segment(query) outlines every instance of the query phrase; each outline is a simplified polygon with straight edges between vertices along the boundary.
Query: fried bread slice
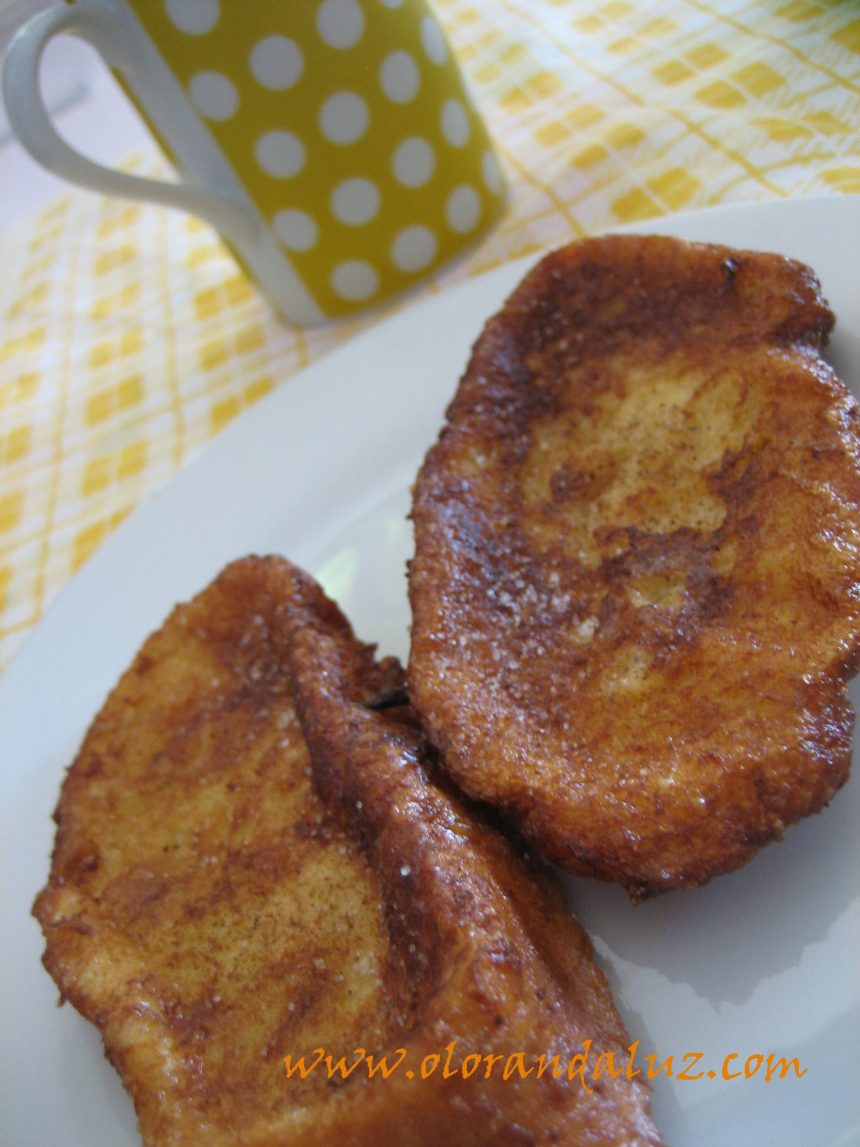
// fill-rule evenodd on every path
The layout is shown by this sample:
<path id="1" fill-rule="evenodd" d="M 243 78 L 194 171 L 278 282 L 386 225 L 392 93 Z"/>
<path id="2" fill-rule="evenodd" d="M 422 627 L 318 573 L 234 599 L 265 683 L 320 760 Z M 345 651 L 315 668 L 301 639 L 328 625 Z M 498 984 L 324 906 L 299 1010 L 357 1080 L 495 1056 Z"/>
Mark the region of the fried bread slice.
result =
<path id="1" fill-rule="evenodd" d="M 396 699 L 404 677 L 394 660 L 378 662 L 315 583 L 281 558 L 238 561 L 148 640 L 93 724 L 62 788 L 51 878 L 34 907 L 47 937 L 46 965 L 65 997 L 100 1028 L 109 1055 L 135 1101 L 143 1140 L 150 1147 L 409 1146 L 538 1143 L 652 1146 L 659 1142 L 648 1114 L 648 1091 L 635 1079 L 591 1076 L 600 1053 L 612 1051 L 619 1069 L 627 1062 L 627 1038 L 584 933 L 565 910 L 558 886 L 434 779 L 436 766 L 409 710 L 369 708 Z M 559 1055 L 563 1067 L 592 1040 L 583 1072 L 573 1077 L 462 1079 L 421 1072 L 453 1042 L 453 1061 L 494 1052 Z M 358 1048 L 388 1064 L 388 1079 L 359 1067 L 343 1078 L 313 1065 L 317 1048 L 358 1063 Z M 284 1057 L 304 1058 L 305 1071 L 286 1073 Z"/>
<path id="2" fill-rule="evenodd" d="M 415 556 L 411 566 L 412 643 L 408 670 L 411 699 L 453 776 L 467 792 L 501 808 L 540 850 L 569 871 L 620 882 L 636 897 L 707 880 L 742 864 L 794 821 L 821 808 L 848 777 L 853 717 L 845 682 L 856 670 L 860 637 L 860 485 L 857 404 L 820 354 L 834 322 L 812 270 L 783 257 L 653 236 L 614 236 L 579 241 L 541 260 L 484 329 L 414 491 Z"/>

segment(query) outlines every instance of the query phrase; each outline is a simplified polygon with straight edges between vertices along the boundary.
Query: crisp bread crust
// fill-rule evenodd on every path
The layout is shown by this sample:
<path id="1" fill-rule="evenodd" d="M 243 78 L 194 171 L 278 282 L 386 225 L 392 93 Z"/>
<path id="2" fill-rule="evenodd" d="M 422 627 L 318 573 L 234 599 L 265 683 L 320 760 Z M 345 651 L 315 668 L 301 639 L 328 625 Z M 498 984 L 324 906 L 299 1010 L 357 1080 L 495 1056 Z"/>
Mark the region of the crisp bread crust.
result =
<path id="1" fill-rule="evenodd" d="M 857 667 L 860 626 L 860 445 L 856 402 L 820 354 L 834 321 L 811 269 L 779 256 L 651 236 L 617 236 L 579 241 L 541 260 L 482 331 L 437 442 L 423 464 L 413 493 L 416 548 L 409 584 L 413 621 L 408 676 L 412 700 L 452 774 L 468 793 L 499 806 L 542 852 L 570 871 L 620 882 L 636 896 L 699 883 L 742 864 L 793 822 L 823 807 L 848 777 L 853 716 L 845 686 Z"/>
<path id="2" fill-rule="evenodd" d="M 570 1147 L 660 1147 L 643 1081 L 622 1075 L 591 1081 L 591 1070 L 604 1052 L 623 1066 L 630 1044 L 588 938 L 568 913 L 557 880 L 452 790 L 409 709 L 391 703 L 404 682 L 400 666 L 355 639 L 347 620 L 311 579 L 282 558 L 248 559 L 235 563 L 151 637 L 98 714 L 64 785 L 57 814 L 58 836 L 50 878 L 35 907 L 47 939 L 45 962 L 64 996 L 95 1024 L 135 1103 L 146 1147 L 316 1147 L 408 1144 L 412 1147 L 520 1147 L 541 1142 Z M 364 1061 L 345 1079 L 319 1068 L 287 1077 L 283 1057 L 317 1062 L 316 1048 L 350 1067 L 364 1050 L 391 1073 L 370 1078 Z M 496 1056 L 492 1077 L 420 1072 L 451 1047 L 455 1067 L 469 1057 Z M 593 1052 L 579 1079 L 565 1071 L 587 1040 Z M 561 1075 L 535 1073 L 540 1055 L 559 1055 Z M 509 1054 L 528 1075 L 502 1075 Z"/>

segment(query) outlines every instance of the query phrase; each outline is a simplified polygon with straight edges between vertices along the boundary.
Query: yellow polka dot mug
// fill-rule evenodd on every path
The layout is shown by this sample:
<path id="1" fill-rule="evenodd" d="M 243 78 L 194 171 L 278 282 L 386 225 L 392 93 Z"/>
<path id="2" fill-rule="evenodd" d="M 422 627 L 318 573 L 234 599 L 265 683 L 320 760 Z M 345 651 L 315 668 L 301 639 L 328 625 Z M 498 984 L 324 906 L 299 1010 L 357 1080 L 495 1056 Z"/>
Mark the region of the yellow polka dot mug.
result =
<path id="1" fill-rule="evenodd" d="M 4 67 L 4 92 L 9 118 L 18 138 L 39 163 L 71 181 L 104 192 L 182 208 L 209 220 L 277 311 L 293 323 L 311 325 L 374 305 L 412 286 L 465 249 L 498 218 L 503 206 L 503 180 L 488 134 L 469 97 L 456 62 L 430 5 L 422 0 L 77 0 L 37 15 L 21 28 L 10 46 Z M 54 130 L 39 93 L 38 64 L 49 39 L 63 32 L 91 41 L 112 68 L 176 168 L 178 183 L 146 179 L 97 165 L 70 148 Z"/>

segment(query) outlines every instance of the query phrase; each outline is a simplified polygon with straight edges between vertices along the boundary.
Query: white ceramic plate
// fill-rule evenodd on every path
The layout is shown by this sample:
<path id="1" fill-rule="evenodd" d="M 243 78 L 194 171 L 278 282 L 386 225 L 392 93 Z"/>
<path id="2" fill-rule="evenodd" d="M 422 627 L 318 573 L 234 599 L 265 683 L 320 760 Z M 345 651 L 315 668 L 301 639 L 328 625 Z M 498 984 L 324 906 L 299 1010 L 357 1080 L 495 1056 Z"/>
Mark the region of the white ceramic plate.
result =
<path id="1" fill-rule="evenodd" d="M 69 1007 L 56 1009 L 57 990 L 39 964 L 43 944 L 29 909 L 46 876 L 54 829 L 50 819 L 63 775 L 92 716 L 146 634 L 159 624 L 173 604 L 201 589 L 228 560 L 250 552 L 282 552 L 314 573 L 347 610 L 360 636 L 405 656 L 408 628 L 404 568 L 412 543 L 406 519 L 409 487 L 423 454 L 433 440 L 479 328 L 535 260 L 529 257 L 403 312 L 339 349 L 247 412 L 161 493 L 152 498 L 111 537 L 62 595 L 0 683 L 0 1141 L 7 1147 L 132 1147 L 139 1142 L 131 1105 L 102 1055 L 99 1035 Z M 676 893 L 634 909 L 618 888 L 571 879 L 571 902 L 593 936 L 633 1039 L 640 1039 L 634 1067 L 671 1063 L 655 1081 L 655 1116 L 670 1147 L 855 1147 L 860 1141 L 860 844 L 860 778 L 855 777 L 824 813 L 795 827 L 742 870 L 694 892 Z M 813 264 L 839 320 L 830 355 L 843 377 L 860 393 L 860 299 L 856 271 L 860 240 L 860 196 L 726 208 L 654 221 L 638 229 L 782 252 Z M 745 1078 L 769 1054 L 796 1059 L 804 1077 L 765 1080 L 765 1067 Z"/>

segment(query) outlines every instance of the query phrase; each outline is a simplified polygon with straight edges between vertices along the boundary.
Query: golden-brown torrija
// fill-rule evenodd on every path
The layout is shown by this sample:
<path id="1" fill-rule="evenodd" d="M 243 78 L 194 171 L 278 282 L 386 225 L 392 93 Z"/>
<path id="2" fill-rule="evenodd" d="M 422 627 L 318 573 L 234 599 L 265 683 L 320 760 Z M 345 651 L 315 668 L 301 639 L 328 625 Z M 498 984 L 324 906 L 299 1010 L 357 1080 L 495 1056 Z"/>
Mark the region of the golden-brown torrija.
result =
<path id="1" fill-rule="evenodd" d="M 629 1042 L 583 932 L 566 912 L 557 883 L 437 780 L 434 758 L 408 709 L 396 705 L 403 674 L 391 659 L 378 663 L 315 583 L 281 558 L 251 559 L 234 564 L 150 638 L 97 717 L 66 780 L 57 814 L 58 836 L 51 877 L 35 908 L 47 938 L 46 964 L 65 996 L 102 1030 L 107 1052 L 134 1099 L 146 1147 L 418 1147 L 540 1144 L 651 1147 L 659 1143 L 648 1113 L 648 1090 L 623 1072 Z M 453 1042 L 455 1065 L 469 1056 L 521 1054 L 525 1071 L 541 1054 L 558 1055 L 562 1067 L 591 1041 L 583 1077 L 502 1078 L 502 1063 L 490 1078 L 420 1074 Z M 317 1047 L 351 1064 L 359 1047 L 393 1068 L 387 1079 L 359 1067 L 346 1079 L 329 1079 L 324 1067 L 288 1077 L 283 1057 L 314 1062 Z M 592 1069 L 611 1050 L 619 1079 Z"/>
<path id="2" fill-rule="evenodd" d="M 811 270 L 783 257 L 652 236 L 614 236 L 576 242 L 541 261 L 485 327 L 413 496 L 416 552 L 409 579 L 413 622 L 409 677 L 412 700 L 453 776 L 468 793 L 499 806 L 540 850 L 570 871 L 620 882 L 636 897 L 703 881 L 740 865 L 794 821 L 823 807 L 848 776 L 853 715 L 844 683 L 856 671 L 860 625 L 860 485 L 856 403 L 820 354 L 834 321 Z"/>

